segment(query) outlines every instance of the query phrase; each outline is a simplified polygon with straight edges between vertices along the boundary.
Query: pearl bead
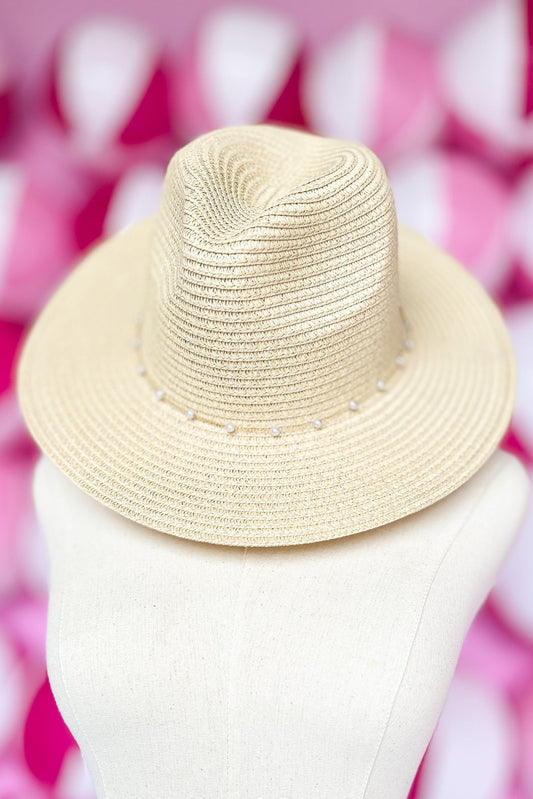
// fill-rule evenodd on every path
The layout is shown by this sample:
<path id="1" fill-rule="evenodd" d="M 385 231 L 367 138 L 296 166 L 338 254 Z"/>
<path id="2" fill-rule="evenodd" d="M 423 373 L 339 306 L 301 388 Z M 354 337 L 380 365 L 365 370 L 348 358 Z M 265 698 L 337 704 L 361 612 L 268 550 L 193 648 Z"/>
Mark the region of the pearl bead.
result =
<path id="1" fill-rule="evenodd" d="M 280 429 L 277 427 L 272 427 L 270 432 L 272 436 L 279 436 L 280 434 Z"/>
<path id="2" fill-rule="evenodd" d="M 349 403 L 349 407 L 352 411 L 356 411 L 358 408 L 358 404 L 355 400 L 351 400 Z"/>
<path id="3" fill-rule="evenodd" d="M 158 389 L 153 393 L 155 393 L 155 397 L 159 400 L 161 400 L 163 399 L 165 395 L 165 391 L 162 389 Z"/>
<path id="4" fill-rule="evenodd" d="M 322 423 L 321 419 L 316 418 L 313 422 L 314 427 L 318 429 L 319 429 L 322 427 Z"/>
<path id="5" fill-rule="evenodd" d="M 227 423 L 229 424 L 226 424 L 225 428 L 228 433 L 233 433 L 235 430 L 235 426 L 231 423 Z"/>
<path id="6" fill-rule="evenodd" d="M 395 358 L 395 364 L 400 367 L 404 366 L 405 362 L 404 356 L 400 355 Z"/>
<path id="7" fill-rule="evenodd" d="M 377 389 L 380 391 L 385 391 L 386 389 L 386 385 L 384 381 L 382 380 L 378 380 L 377 383 Z"/>
<path id="8" fill-rule="evenodd" d="M 135 321 L 137 324 L 141 324 L 143 321 L 143 315 L 142 313 L 138 313 L 135 317 Z"/>
<path id="9" fill-rule="evenodd" d="M 145 375 L 146 373 L 146 368 L 143 364 L 139 364 L 137 367 L 137 372 L 138 370 L 139 375 Z"/>
<path id="10" fill-rule="evenodd" d="M 407 339 L 405 342 L 405 347 L 410 350 L 412 350 L 414 346 L 414 342 L 410 339 Z"/>
<path id="11" fill-rule="evenodd" d="M 186 415 L 188 419 L 194 419 L 195 417 L 195 412 L 193 409 L 189 408 L 186 412 Z"/>
<path id="12" fill-rule="evenodd" d="M 137 349 L 141 346 L 141 342 L 140 338 L 137 337 L 132 340 L 132 346 Z"/>
<path id="13" fill-rule="evenodd" d="M 413 327 L 413 325 L 411 321 L 407 319 L 404 324 L 406 329 L 411 330 Z"/>

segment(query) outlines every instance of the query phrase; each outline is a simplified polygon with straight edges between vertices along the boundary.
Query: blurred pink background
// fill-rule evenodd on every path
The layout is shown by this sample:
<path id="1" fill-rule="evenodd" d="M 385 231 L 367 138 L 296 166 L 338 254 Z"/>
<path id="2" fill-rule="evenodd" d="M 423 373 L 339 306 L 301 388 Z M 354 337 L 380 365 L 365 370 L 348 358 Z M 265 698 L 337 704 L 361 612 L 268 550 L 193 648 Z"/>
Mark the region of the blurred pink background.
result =
<path id="1" fill-rule="evenodd" d="M 45 642 L 48 574 L 47 552 L 31 500 L 31 475 L 38 453 L 21 420 L 14 389 L 14 367 L 23 335 L 55 287 L 93 244 L 156 208 L 169 155 L 194 135 L 219 125 L 270 120 L 367 143 L 381 156 L 390 177 L 400 220 L 417 228 L 464 264 L 500 305 L 509 326 L 520 370 L 515 415 L 502 446 L 519 456 L 533 476 L 533 4 L 525 0 L 448 0 L 444 3 L 415 0 L 300 1 L 236 5 L 204 0 L 193 3 L 53 1 L 5 0 L 0 7 L 0 799 L 92 799 L 94 793 L 77 746 L 60 718 L 46 677 Z M 411 799 L 533 799 L 533 503 L 496 585 L 469 631 L 442 716 L 411 791 Z"/>
<path id="2" fill-rule="evenodd" d="M 194 3 L 172 2 L 165 0 L 153 0 L 149 5 L 139 0 L 106 2 L 56 0 L 48 4 L 41 4 L 28 0 L 5 0 L 2 9 L 2 31 L 14 57 L 20 60 L 20 68 L 26 75 L 33 74 L 48 53 L 53 38 L 66 26 L 88 14 L 102 11 L 126 14 L 149 26 L 158 36 L 163 44 L 171 48 L 180 48 L 189 36 L 195 23 L 209 10 L 221 6 L 217 0 L 198 0 Z M 317 43 L 337 34 L 343 27 L 364 15 L 431 39 L 439 38 L 470 9 L 480 5 L 483 0 L 449 0 L 445 3 L 404 0 L 400 3 L 389 0 L 353 0 L 349 2 L 338 1 L 325 3 L 321 0 L 279 0 L 275 2 L 256 4 L 290 14 L 297 23 L 305 39 L 312 43 Z"/>

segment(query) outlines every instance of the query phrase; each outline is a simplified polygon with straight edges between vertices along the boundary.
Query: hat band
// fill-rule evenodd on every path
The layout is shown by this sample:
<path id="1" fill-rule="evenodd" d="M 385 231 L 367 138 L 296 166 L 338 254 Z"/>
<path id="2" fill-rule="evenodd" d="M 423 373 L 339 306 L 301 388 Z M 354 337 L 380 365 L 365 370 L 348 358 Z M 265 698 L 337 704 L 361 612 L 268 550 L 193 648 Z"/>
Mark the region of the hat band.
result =
<path id="1" fill-rule="evenodd" d="M 217 428 L 222 429 L 229 434 L 234 434 L 238 430 L 250 432 L 249 428 L 238 425 L 232 421 L 218 423 L 198 415 L 194 408 L 182 408 L 170 398 L 166 388 L 154 382 L 142 358 L 142 325 L 144 317 L 142 313 L 137 313 L 134 320 L 135 328 L 132 346 L 138 352 L 137 365 L 137 374 L 149 383 L 155 400 L 166 403 L 183 414 L 185 420 L 192 421 L 197 419 Z M 406 363 L 406 355 L 414 349 L 414 342 L 412 336 L 404 339 L 404 349 L 393 359 L 397 369 L 402 369 Z M 304 428 L 318 430 L 323 429 L 324 423 L 321 418 L 314 418 L 297 425 L 292 424 L 284 427 L 284 430 Z M 360 409 L 360 402 L 353 397 L 340 412 L 354 413 Z M 404 326 L 407 330 L 412 331 L 413 326 L 410 320 L 406 319 L 401 303 L 399 307 Z M 387 381 L 379 379 L 376 383 L 376 393 L 387 391 Z M 276 437 L 281 435 L 282 429 L 278 426 L 271 426 L 268 431 L 268 435 Z M 254 428 L 253 433 L 261 432 Z"/>

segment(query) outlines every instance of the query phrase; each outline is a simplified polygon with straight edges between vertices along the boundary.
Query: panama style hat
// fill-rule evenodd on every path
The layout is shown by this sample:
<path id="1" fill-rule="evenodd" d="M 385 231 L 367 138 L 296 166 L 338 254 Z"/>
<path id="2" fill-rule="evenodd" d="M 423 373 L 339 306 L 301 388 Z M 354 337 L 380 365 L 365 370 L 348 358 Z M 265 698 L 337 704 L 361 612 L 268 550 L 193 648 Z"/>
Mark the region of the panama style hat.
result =
<path id="1" fill-rule="evenodd" d="M 199 137 L 178 151 L 168 165 L 159 211 L 98 246 L 70 273 L 35 320 L 23 347 L 17 375 L 20 402 L 29 430 L 46 455 L 83 490 L 123 516 L 165 533 L 217 544 L 267 546 L 316 542 L 370 530 L 417 511 L 445 497 L 476 472 L 496 448 L 509 423 L 515 392 L 515 362 L 502 317 L 490 298 L 464 268 L 412 230 L 398 226 L 389 182 L 378 158 L 362 145 L 271 125 L 252 125 L 220 129 Z"/>

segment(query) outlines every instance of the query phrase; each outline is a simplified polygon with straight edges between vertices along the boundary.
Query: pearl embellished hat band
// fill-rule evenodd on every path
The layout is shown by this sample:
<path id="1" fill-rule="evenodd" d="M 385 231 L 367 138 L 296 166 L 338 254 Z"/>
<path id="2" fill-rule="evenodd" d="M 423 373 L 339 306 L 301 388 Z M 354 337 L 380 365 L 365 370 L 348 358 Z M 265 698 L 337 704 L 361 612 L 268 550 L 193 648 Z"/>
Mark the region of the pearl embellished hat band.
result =
<path id="1" fill-rule="evenodd" d="M 92 250 L 57 289 L 33 324 L 18 361 L 17 384 L 22 412 L 34 440 L 68 477 L 107 508 L 156 531 L 197 541 L 236 546 L 280 546 L 318 542 L 373 530 L 426 507 L 458 488 L 484 464 L 502 439 L 512 414 L 516 377 L 513 353 L 501 314 L 485 291 L 460 264 L 398 221 L 386 171 L 377 157 L 363 145 L 272 125 L 226 127 L 200 136 L 176 152 L 168 165 L 159 210 Z"/>
<path id="2" fill-rule="evenodd" d="M 139 355 L 137 362 L 137 374 L 150 382 L 153 395 L 156 400 L 166 402 L 182 412 L 186 420 L 198 419 L 196 411 L 192 408 L 183 409 L 175 405 L 170 398 L 166 389 L 154 383 L 142 359 L 142 330 L 143 314 L 139 312 L 134 316 L 135 327 L 132 345 Z M 413 350 L 414 344 L 411 332 L 410 337 L 405 338 L 403 350 L 394 358 L 395 366 L 399 369 L 404 367 L 406 363 L 406 354 Z M 240 428 L 230 421 L 216 425 L 225 429 L 228 434 L 233 434 Z M 323 418 L 315 418 L 309 421 L 306 426 L 316 430 L 323 429 Z M 361 403 L 352 398 L 347 403 L 348 412 L 359 411 Z M 411 331 L 413 327 L 411 321 L 405 318 L 401 304 L 399 309 L 404 327 L 407 331 Z M 376 388 L 379 393 L 387 390 L 387 382 L 379 378 L 376 382 Z M 276 437 L 282 433 L 279 426 L 275 425 L 270 427 L 269 434 Z M 202 419 L 210 422 L 210 420 Z"/>

